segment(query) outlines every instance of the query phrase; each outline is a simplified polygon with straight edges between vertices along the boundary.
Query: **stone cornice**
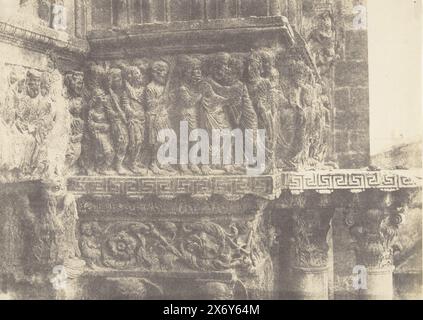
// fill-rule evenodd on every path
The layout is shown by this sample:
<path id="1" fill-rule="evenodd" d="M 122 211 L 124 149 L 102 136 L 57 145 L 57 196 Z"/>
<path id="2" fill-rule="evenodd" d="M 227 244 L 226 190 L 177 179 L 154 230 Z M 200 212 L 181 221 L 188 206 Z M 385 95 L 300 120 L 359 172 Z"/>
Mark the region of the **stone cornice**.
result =
<path id="1" fill-rule="evenodd" d="M 157 54 L 174 54 L 191 52 L 192 53 L 199 52 L 203 53 L 221 51 L 247 51 L 255 46 L 282 44 L 289 46 L 294 43 L 294 34 L 286 18 L 282 17 L 253 17 L 238 19 L 222 19 L 203 21 L 195 21 L 160 23 L 137 25 L 124 29 L 114 29 L 103 31 L 91 31 L 87 38 L 90 44 L 90 57 L 100 59 L 109 59 L 144 55 L 149 56 Z"/>
<path id="2" fill-rule="evenodd" d="M 341 190 L 358 193 L 368 190 L 379 190 L 383 192 L 390 192 L 421 187 L 421 179 L 406 171 L 372 171 L 350 170 L 335 170 L 333 171 L 307 172 L 284 172 L 272 175 L 260 176 L 191 176 L 155 177 L 151 176 L 139 177 L 109 177 L 87 176 L 75 176 L 68 178 L 68 191 L 78 195 L 87 194 L 105 196 L 119 195 L 136 197 L 150 195 L 171 199 L 181 195 L 188 195 L 194 198 L 208 198 L 214 195 L 220 195 L 229 200 L 238 200 L 247 195 L 253 195 L 271 200 L 279 197 L 283 191 L 289 191 L 292 195 L 300 194 L 306 191 L 312 191 L 318 194 L 330 194 L 335 191 Z"/>
<path id="3" fill-rule="evenodd" d="M 78 58 L 87 55 L 89 47 L 87 41 L 70 36 L 63 32 L 59 32 L 50 28 L 28 23 L 21 25 L 11 21 L 0 21 L 0 42 L 4 42 L 31 50 L 39 52 L 53 51 L 60 55 L 67 57 L 69 56 Z"/>

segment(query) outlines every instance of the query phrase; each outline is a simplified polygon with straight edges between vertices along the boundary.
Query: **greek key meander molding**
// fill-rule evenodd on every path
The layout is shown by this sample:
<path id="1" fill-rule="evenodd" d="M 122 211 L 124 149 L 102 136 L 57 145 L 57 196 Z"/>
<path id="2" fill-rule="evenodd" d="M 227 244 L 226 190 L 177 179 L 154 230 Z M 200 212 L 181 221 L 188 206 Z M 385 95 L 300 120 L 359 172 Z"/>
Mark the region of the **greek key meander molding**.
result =
<path id="1" fill-rule="evenodd" d="M 247 194 L 251 194 L 270 199 L 277 198 L 283 190 L 290 190 L 294 195 L 308 190 L 323 193 L 330 193 L 335 190 L 349 190 L 353 192 L 360 192 L 369 189 L 378 189 L 384 191 L 395 191 L 401 188 L 418 188 L 421 184 L 421 180 L 405 172 L 397 171 L 360 171 L 350 170 L 348 171 L 316 172 L 285 172 L 274 175 L 253 177 L 241 176 L 169 177 L 100 177 L 76 176 L 68 178 L 68 191 L 72 192 L 77 195 L 89 194 L 106 195 L 117 195 L 138 196 L 154 194 L 160 196 L 173 198 L 178 195 L 187 194 L 193 196 L 210 196 L 214 194 L 222 195 L 227 199 L 233 198 L 237 200 Z"/>

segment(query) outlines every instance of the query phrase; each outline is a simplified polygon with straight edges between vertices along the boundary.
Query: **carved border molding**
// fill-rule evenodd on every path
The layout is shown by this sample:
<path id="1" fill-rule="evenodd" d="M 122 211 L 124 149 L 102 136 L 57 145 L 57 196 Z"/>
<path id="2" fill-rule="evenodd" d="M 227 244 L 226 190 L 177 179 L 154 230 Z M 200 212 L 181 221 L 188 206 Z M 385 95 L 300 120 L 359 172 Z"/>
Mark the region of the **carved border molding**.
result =
<path id="1" fill-rule="evenodd" d="M 179 195 L 184 195 L 188 194 L 193 197 L 204 198 L 208 198 L 212 195 L 221 195 L 230 200 L 238 200 L 248 194 L 258 195 L 265 198 L 275 198 L 278 190 L 275 179 L 271 176 L 250 177 L 244 176 L 218 176 L 196 177 L 90 177 L 70 177 L 68 180 L 68 190 L 78 195 L 88 194 L 105 195 L 123 195 L 130 196 L 149 195 L 154 194 L 162 198 L 174 198 Z"/>
<path id="2" fill-rule="evenodd" d="M 64 55 L 70 55 L 85 56 L 88 52 L 89 49 L 87 41 L 70 36 L 65 33 L 61 32 L 60 33 L 50 28 L 39 26 L 33 26 L 27 27 L 17 26 L 8 22 L 0 21 L 0 42 L 5 42 L 35 51 L 40 52 L 46 52 L 46 50 L 54 50 Z"/>
<path id="3" fill-rule="evenodd" d="M 329 172 L 314 172 L 282 173 L 282 185 L 293 193 L 300 193 L 306 190 L 314 190 L 323 193 L 329 193 L 335 190 L 349 190 L 352 192 L 359 192 L 368 189 L 378 189 L 384 191 L 395 191 L 404 188 L 415 188 L 421 186 L 421 178 L 414 175 L 409 171 L 396 170 L 394 171 L 370 171 L 348 170 L 338 170 Z"/>
<path id="4" fill-rule="evenodd" d="M 122 58 L 122 55 L 129 56 L 164 54 L 174 54 L 190 52 L 213 52 L 225 50 L 237 50 L 244 49 L 248 51 L 255 45 L 259 46 L 265 42 L 271 45 L 278 43 L 285 43 L 288 47 L 295 43 L 295 36 L 288 21 L 285 17 L 251 17 L 249 18 L 221 19 L 202 21 L 190 21 L 137 25 L 124 29 L 115 28 L 104 31 L 91 31 L 88 36 L 88 41 L 90 45 L 90 57 L 98 59 L 105 59 Z"/>
<path id="5" fill-rule="evenodd" d="M 75 176 L 68 178 L 68 191 L 72 192 L 77 195 L 91 194 L 96 195 L 112 195 L 139 196 L 155 194 L 159 197 L 172 199 L 179 195 L 190 195 L 195 198 L 208 198 L 212 195 L 221 195 L 229 200 L 238 200 L 249 194 L 268 199 L 277 199 L 283 190 L 288 190 L 293 194 L 299 194 L 305 191 L 316 191 L 317 193 L 328 194 L 336 190 L 348 190 L 354 193 L 361 192 L 371 188 L 389 192 L 405 188 L 417 188 L 421 186 L 421 179 L 406 171 L 370 171 L 348 170 L 338 170 L 328 172 L 284 172 L 279 174 L 264 176 L 212 176 L 196 177 L 192 176 L 168 177 L 107 177 Z"/>

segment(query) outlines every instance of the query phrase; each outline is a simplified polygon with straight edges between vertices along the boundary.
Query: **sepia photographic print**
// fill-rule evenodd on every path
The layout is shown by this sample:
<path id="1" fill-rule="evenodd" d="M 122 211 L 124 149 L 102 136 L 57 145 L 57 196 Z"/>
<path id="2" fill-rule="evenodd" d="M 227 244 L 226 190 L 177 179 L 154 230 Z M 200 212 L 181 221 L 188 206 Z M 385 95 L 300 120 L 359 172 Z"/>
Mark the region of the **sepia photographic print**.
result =
<path id="1" fill-rule="evenodd" d="M 0 300 L 418 300 L 422 299 L 422 113 L 422 0 L 12 0 L 0 0 Z M 245 304 L 245 309 L 225 309 L 227 314 L 257 314 L 260 308 Z M 173 309 L 170 303 L 163 315 L 204 311 Z"/>

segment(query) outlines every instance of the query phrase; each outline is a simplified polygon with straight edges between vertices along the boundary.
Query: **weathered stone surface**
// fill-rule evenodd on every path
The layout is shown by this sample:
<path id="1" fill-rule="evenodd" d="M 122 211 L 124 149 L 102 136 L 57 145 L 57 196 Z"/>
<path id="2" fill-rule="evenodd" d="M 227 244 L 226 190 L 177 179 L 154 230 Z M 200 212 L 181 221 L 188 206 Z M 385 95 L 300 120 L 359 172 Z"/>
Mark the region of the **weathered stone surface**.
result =
<path id="1" fill-rule="evenodd" d="M 353 31 L 351 30 L 346 32 L 345 45 L 345 56 L 346 60 L 358 60 L 367 61 L 368 57 L 367 35 L 367 31 L 363 30 L 359 30 Z"/>
<path id="2" fill-rule="evenodd" d="M 344 62 L 339 62 L 336 69 L 335 74 L 335 82 L 338 87 L 346 87 L 350 86 L 355 87 L 355 86 L 366 87 L 368 84 L 368 66 L 366 62 L 358 61 L 360 62 L 350 61 Z"/>
<path id="3" fill-rule="evenodd" d="M 147 0 L 73 1 L 22 1 L 9 12 L 0 12 L 0 192 L 0 290 L 9 292 L 10 297 L 29 299 L 266 299 L 270 298 L 329 299 L 333 264 L 339 270 L 338 242 L 340 230 L 346 242 L 346 229 L 335 229 L 343 212 L 355 244 L 356 259 L 347 263 L 361 263 L 369 269 L 369 298 L 391 295 L 392 269 L 398 225 L 407 211 L 408 197 L 421 183 L 410 171 L 341 170 L 369 166 L 367 42 L 366 31 L 353 32 L 343 21 L 343 5 L 334 6 L 334 1 L 266 0 L 151 1 Z M 265 129 L 264 150 L 266 166 L 259 175 L 249 175 L 247 166 L 234 163 L 161 163 L 156 155 L 162 146 L 161 130 L 174 129 L 176 140 L 171 143 L 180 146 L 182 139 L 181 120 L 190 131 L 201 129 L 210 136 L 215 129 L 229 129 L 244 135 L 249 130 Z M 345 268 L 334 284 L 350 289 Z M 236 149 L 236 143 L 230 142 L 226 149 Z"/>

